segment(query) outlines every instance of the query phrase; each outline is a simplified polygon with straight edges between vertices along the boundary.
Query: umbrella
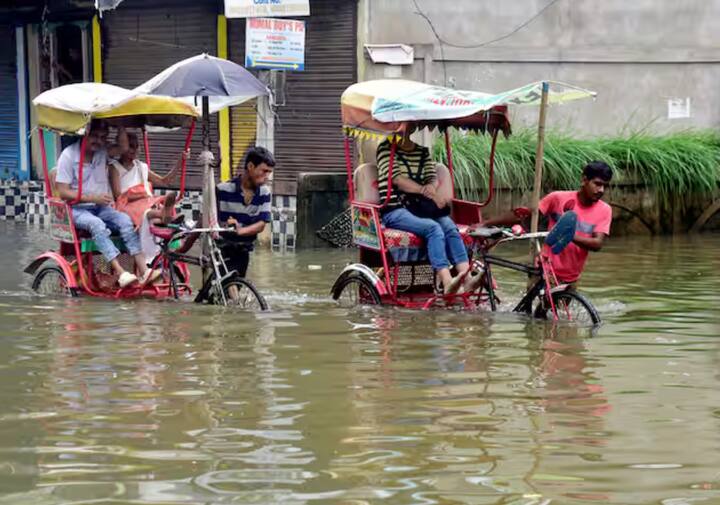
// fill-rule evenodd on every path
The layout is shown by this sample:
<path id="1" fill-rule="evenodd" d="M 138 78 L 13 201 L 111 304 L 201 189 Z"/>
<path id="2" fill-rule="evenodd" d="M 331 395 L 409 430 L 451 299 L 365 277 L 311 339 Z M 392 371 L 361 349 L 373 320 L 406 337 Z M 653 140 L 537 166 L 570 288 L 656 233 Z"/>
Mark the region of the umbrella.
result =
<path id="1" fill-rule="evenodd" d="M 203 177 L 203 200 L 202 223 L 203 227 L 212 227 L 217 225 L 217 212 L 214 171 L 212 165 L 213 158 L 209 143 L 209 115 L 231 105 L 236 105 L 260 96 L 269 96 L 270 92 L 267 87 L 243 67 L 230 61 L 205 54 L 201 54 L 181 61 L 171 66 L 135 89 L 135 91 L 146 94 L 170 96 L 183 99 L 197 105 L 198 96 L 202 99 L 203 149 L 200 159 L 204 166 Z"/>
<path id="2" fill-rule="evenodd" d="M 134 90 L 140 93 L 169 96 L 186 100 L 196 104 L 199 96 L 202 100 L 203 142 L 204 151 L 200 158 L 204 165 L 203 184 L 203 226 L 213 226 L 217 224 L 212 156 L 209 145 L 209 115 L 231 105 L 236 105 L 257 97 L 271 94 L 267 87 L 243 67 L 230 61 L 205 54 L 201 54 L 181 61 L 169 67 Z"/>
<path id="3" fill-rule="evenodd" d="M 196 97 L 208 97 L 209 113 L 213 113 L 232 105 L 236 105 L 259 96 L 265 96 L 270 94 L 269 89 L 246 69 L 231 61 L 211 56 L 206 53 L 177 62 L 135 89 L 141 93 L 163 95 L 186 99 L 197 104 Z"/>

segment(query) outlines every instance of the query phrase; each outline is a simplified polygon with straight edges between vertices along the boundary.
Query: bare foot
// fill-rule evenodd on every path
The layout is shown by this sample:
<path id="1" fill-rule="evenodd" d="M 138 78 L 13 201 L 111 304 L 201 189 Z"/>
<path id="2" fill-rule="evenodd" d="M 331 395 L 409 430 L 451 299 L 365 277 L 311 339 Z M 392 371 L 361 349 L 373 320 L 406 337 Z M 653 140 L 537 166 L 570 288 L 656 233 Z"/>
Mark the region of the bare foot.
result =
<path id="1" fill-rule="evenodd" d="M 174 191 L 167 194 L 164 203 L 162 211 L 162 222 L 165 224 L 170 223 L 173 217 L 174 208 L 176 200 L 176 194 Z"/>

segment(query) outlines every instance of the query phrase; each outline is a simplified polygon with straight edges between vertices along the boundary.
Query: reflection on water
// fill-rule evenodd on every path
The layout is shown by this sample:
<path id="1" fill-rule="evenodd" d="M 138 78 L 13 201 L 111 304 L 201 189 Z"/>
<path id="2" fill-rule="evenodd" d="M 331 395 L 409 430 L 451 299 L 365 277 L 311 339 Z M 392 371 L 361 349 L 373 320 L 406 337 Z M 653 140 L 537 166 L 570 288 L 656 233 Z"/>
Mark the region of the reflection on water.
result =
<path id="1" fill-rule="evenodd" d="M 613 240 L 605 252 L 593 256 L 582 287 L 597 304 L 607 323 L 593 336 L 573 327 L 534 322 L 511 314 L 419 312 L 380 308 L 349 311 L 334 306 L 326 292 L 352 252 L 312 251 L 289 255 L 256 254 L 251 274 L 274 308 L 267 314 L 241 314 L 187 303 L 141 301 L 116 303 L 90 299 L 51 299 L 32 296 L 20 267 L 47 244 L 42 234 L 10 223 L 0 228 L 0 321 L 4 347 L 0 360 L 0 503 L 132 503 L 155 504 L 208 503 L 465 503 L 539 504 L 560 503 L 719 503 L 717 455 L 720 304 L 720 237 Z M 518 298 L 523 280 L 512 275 L 499 276 L 508 303 Z"/>

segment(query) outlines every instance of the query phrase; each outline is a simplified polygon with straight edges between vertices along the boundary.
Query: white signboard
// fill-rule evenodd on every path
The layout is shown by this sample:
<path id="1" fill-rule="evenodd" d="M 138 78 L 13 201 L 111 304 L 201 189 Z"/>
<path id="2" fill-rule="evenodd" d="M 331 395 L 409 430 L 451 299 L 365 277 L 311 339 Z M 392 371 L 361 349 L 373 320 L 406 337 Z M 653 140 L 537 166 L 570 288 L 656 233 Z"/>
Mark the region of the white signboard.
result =
<path id="1" fill-rule="evenodd" d="M 685 98 L 672 98 L 668 99 L 668 119 L 672 119 L 691 118 L 691 101 L 689 97 Z"/>
<path id="2" fill-rule="evenodd" d="M 281 69 L 297 71 L 304 71 L 305 31 L 305 21 L 265 18 L 248 18 L 246 22 L 246 53 L 245 64 L 246 68 L 265 69 Z"/>
<path id="3" fill-rule="evenodd" d="M 261 17 L 308 16 L 310 13 L 309 0 L 225 0 L 225 16 L 228 18 Z"/>

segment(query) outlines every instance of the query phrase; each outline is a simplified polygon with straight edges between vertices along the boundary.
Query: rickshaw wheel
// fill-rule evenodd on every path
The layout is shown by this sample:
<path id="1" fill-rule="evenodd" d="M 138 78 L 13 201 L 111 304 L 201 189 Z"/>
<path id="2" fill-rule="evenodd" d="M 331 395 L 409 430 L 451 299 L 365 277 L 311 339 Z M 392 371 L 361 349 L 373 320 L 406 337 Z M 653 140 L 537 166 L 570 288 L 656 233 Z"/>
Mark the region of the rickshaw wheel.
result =
<path id="1" fill-rule="evenodd" d="M 257 311 L 263 311 L 268 309 L 268 304 L 264 298 L 250 281 L 246 279 L 238 277 L 234 277 L 223 282 L 223 291 L 228 307 L 236 307 L 244 310 Z M 215 305 L 222 305 L 222 299 L 213 292 L 209 299 L 209 303 Z"/>
<path id="2" fill-rule="evenodd" d="M 379 305 L 381 302 L 380 296 L 377 290 L 366 278 L 356 275 L 344 279 L 335 289 L 333 293 L 333 299 L 337 301 L 340 306 L 349 308 L 359 305 Z"/>
<path id="3" fill-rule="evenodd" d="M 560 291 L 553 294 L 553 300 L 559 320 L 573 322 L 582 326 L 593 326 L 597 325 L 601 322 L 601 318 L 595 308 L 590 301 L 581 294 L 573 291 Z M 550 319 L 553 317 L 551 309 L 547 302 L 538 297 L 536 300 L 535 308 L 533 314 L 537 317 Z"/>
<path id="4" fill-rule="evenodd" d="M 43 295 L 76 297 L 77 293 L 75 289 L 69 287 L 67 280 L 62 270 L 56 266 L 46 266 L 38 271 L 33 280 L 32 289 L 39 294 Z"/>

